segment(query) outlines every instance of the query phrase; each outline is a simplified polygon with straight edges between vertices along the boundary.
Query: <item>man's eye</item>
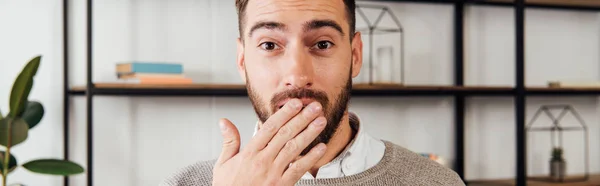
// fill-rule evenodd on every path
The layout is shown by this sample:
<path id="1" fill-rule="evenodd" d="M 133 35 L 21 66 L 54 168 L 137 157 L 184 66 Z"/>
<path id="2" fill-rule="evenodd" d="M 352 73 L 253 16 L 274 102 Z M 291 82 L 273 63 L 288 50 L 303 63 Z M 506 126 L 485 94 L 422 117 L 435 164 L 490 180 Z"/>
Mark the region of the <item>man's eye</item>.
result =
<path id="1" fill-rule="evenodd" d="M 315 46 L 317 49 L 322 50 L 328 49 L 333 46 L 333 43 L 329 41 L 319 41 Z"/>
<path id="2" fill-rule="evenodd" d="M 278 47 L 275 43 L 271 42 L 265 42 L 261 44 L 260 47 L 265 50 L 273 50 L 278 49 Z"/>

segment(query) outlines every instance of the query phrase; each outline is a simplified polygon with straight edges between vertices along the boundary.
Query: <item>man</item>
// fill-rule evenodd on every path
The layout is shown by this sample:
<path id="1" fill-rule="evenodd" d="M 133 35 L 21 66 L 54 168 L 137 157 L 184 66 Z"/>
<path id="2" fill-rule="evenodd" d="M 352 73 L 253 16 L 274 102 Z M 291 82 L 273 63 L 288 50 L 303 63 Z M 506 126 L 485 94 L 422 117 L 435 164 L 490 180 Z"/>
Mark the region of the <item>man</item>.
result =
<path id="1" fill-rule="evenodd" d="M 184 168 L 164 181 L 161 185 L 177 186 L 206 185 L 391 185 L 465 185 L 455 172 L 415 153 L 386 141 L 375 139 L 362 131 L 358 117 L 347 109 L 353 79 L 358 75 L 362 64 L 362 47 L 361 34 L 355 31 L 355 0 L 235 0 L 238 11 L 240 36 L 238 40 L 237 66 L 241 77 L 245 81 L 250 99 L 259 118 L 254 135 L 245 148 L 240 149 L 240 135 L 234 124 L 224 118 L 219 122 L 224 140 L 222 152 L 216 160 L 199 162 Z"/>

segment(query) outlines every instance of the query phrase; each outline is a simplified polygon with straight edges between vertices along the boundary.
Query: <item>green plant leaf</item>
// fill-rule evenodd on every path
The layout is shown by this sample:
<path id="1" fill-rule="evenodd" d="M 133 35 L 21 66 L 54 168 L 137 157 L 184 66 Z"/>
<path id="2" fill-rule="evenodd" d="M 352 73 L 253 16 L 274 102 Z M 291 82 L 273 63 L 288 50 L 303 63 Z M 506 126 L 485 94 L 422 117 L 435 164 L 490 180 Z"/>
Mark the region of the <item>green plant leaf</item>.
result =
<path id="1" fill-rule="evenodd" d="M 44 108 L 41 103 L 40 103 L 36 101 L 27 101 L 25 109 L 22 115 L 23 120 L 28 124 L 29 128 L 30 129 L 37 125 L 41 120 L 43 118 L 44 112 Z"/>
<path id="2" fill-rule="evenodd" d="M 0 120 L 2 120 L 3 119 L 3 115 L 0 109 Z"/>
<path id="3" fill-rule="evenodd" d="M 7 146 L 8 142 L 7 140 L 8 126 L 9 122 L 12 122 L 11 131 L 12 131 L 11 138 L 11 146 L 14 146 L 26 140 L 28 136 L 28 129 L 29 129 L 27 124 L 23 119 L 19 118 L 15 119 L 10 118 L 6 118 L 2 120 L 0 120 L 0 145 Z"/>
<path id="4" fill-rule="evenodd" d="M 22 166 L 30 171 L 43 174 L 60 175 L 71 175 L 83 173 L 84 171 L 83 167 L 73 162 L 67 160 L 49 159 L 39 159 L 41 160 L 36 160 L 28 162 L 22 165 Z"/>
<path id="5" fill-rule="evenodd" d="M 33 78 L 36 74 L 41 60 L 41 56 L 37 56 L 29 61 L 27 65 L 23 69 L 14 82 L 10 96 L 10 109 L 9 116 L 12 118 L 16 118 L 21 115 L 24 110 L 26 102 L 30 92 L 33 85 Z"/>
<path id="6" fill-rule="evenodd" d="M 16 170 L 17 165 L 17 161 L 15 157 L 11 153 L 9 160 L 9 173 L 11 173 L 15 168 Z M 0 151 L 0 174 L 2 171 L 3 166 L 4 162 L 4 158 L 6 153 L 5 151 Z"/>

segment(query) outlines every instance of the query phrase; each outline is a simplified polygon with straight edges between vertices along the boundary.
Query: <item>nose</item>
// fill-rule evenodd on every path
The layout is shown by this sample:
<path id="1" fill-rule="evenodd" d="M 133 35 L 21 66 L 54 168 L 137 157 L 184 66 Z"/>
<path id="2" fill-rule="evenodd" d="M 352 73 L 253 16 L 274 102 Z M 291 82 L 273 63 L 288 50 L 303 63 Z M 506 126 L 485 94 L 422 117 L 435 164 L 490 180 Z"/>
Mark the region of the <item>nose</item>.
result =
<path id="1" fill-rule="evenodd" d="M 313 85 L 314 77 L 314 70 L 312 61 L 309 53 L 302 47 L 293 47 L 298 49 L 290 50 L 288 47 L 286 58 L 284 63 L 284 77 L 283 82 L 285 87 L 289 89 L 309 88 Z"/>

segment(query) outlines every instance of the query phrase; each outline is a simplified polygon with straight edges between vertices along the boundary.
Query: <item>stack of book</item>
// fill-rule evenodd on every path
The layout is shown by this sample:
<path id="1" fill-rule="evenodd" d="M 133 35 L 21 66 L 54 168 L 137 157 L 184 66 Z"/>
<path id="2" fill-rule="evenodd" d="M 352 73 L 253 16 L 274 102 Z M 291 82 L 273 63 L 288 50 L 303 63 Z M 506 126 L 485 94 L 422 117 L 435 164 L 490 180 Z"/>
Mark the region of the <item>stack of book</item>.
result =
<path id="1" fill-rule="evenodd" d="M 127 83 L 150 84 L 192 84 L 192 79 L 184 76 L 183 71 L 183 66 L 180 64 L 169 63 L 153 62 L 138 62 L 134 62 L 120 63 L 116 65 L 116 74 L 118 79 L 122 82 Z"/>

